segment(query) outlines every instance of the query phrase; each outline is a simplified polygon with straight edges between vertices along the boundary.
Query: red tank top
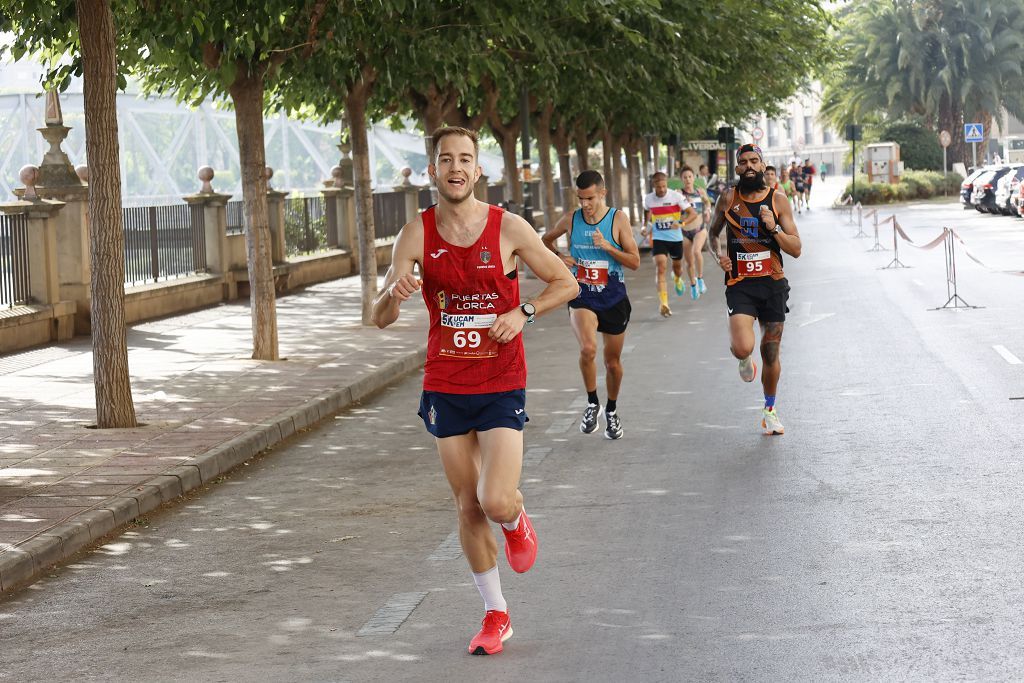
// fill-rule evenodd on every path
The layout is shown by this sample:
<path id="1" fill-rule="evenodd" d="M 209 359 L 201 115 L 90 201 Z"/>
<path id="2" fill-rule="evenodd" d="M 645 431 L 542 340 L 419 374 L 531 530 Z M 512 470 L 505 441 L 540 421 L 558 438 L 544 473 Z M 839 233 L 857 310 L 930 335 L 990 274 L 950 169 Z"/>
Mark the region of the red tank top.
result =
<path id="1" fill-rule="evenodd" d="M 435 206 L 422 213 L 424 232 L 422 275 L 422 292 L 429 314 L 430 322 L 423 390 L 460 394 L 495 393 L 525 388 L 527 372 L 522 336 L 502 345 L 488 337 L 488 332 L 496 317 L 520 305 L 518 275 L 512 278 L 506 277 L 500 246 L 500 231 L 504 209 L 489 205 L 487 222 L 482 234 L 472 246 L 462 247 L 451 244 L 442 239 L 436 228 Z"/>

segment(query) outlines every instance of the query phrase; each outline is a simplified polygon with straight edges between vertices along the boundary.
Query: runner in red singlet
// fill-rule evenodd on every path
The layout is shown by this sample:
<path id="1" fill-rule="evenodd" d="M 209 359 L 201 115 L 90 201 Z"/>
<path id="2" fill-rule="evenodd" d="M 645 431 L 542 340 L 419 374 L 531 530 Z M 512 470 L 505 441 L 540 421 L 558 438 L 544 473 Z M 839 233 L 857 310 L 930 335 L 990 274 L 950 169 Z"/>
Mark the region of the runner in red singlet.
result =
<path id="1" fill-rule="evenodd" d="M 534 229 L 523 218 L 477 200 L 472 191 L 483 170 L 477 165 L 478 145 L 475 131 L 448 126 L 433 133 L 434 158 L 428 170 L 438 190 L 438 203 L 404 226 L 398 236 L 384 286 L 373 307 L 373 322 L 383 329 L 399 318 L 400 305 L 421 290 L 429 312 L 430 326 L 420 414 L 428 431 L 435 436 L 438 451 L 456 502 L 461 543 L 486 610 L 482 628 L 468 645 L 471 654 L 496 654 L 513 633 L 497 570 L 497 544 L 488 520 L 500 523 L 505 537 L 505 553 L 512 570 L 522 573 L 533 565 L 538 547 L 535 531 L 523 507 L 523 497 L 518 488 L 522 465 L 527 371 L 521 332 L 534 318 L 575 298 L 580 288 L 564 264 L 544 246 Z M 520 302 L 517 263 L 520 257 L 547 286 L 532 302 Z"/>

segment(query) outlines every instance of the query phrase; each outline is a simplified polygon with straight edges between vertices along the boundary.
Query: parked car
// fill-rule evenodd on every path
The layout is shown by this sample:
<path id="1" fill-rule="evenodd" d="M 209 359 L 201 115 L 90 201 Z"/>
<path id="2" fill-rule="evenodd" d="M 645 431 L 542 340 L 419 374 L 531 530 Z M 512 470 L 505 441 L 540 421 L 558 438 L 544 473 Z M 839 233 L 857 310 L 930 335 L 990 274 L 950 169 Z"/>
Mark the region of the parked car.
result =
<path id="1" fill-rule="evenodd" d="M 1014 213 L 1015 209 L 1010 203 L 1010 197 L 1014 181 L 1019 185 L 1021 178 L 1024 177 L 1024 168 L 1018 164 L 1011 164 L 1009 167 L 1011 170 L 998 179 L 995 185 L 994 202 L 996 212 L 1006 215 L 1010 215 Z"/>
<path id="2" fill-rule="evenodd" d="M 982 212 L 996 213 L 995 194 L 996 185 L 1001 178 L 1012 170 L 1007 166 L 1001 166 L 993 170 L 987 171 L 979 176 L 974 182 L 971 202 L 975 209 Z"/>
<path id="3" fill-rule="evenodd" d="M 973 181 L 988 169 L 984 167 L 977 167 L 969 172 L 967 176 L 961 184 L 960 199 L 964 209 L 968 209 L 972 207 L 971 200 L 971 196 L 973 192 Z"/>

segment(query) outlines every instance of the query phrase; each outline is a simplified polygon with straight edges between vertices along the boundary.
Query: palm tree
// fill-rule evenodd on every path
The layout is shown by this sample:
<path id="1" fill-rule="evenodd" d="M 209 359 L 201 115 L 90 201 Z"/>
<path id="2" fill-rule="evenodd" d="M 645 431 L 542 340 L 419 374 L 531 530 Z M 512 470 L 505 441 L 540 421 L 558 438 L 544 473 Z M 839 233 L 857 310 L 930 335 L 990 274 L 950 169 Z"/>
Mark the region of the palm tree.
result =
<path id="1" fill-rule="evenodd" d="M 937 129 L 949 130 L 953 137 L 952 158 L 967 161 L 962 124 L 966 121 L 981 121 L 989 132 L 993 115 L 1004 109 L 1019 118 L 1024 118 L 1024 0 L 1005 0 L 997 4 L 984 0 L 894 0 L 890 4 L 860 1 L 845 18 L 841 43 L 843 61 L 827 82 L 822 113 L 837 127 L 847 122 L 878 117 L 891 120 L 912 114 L 922 117 Z"/>

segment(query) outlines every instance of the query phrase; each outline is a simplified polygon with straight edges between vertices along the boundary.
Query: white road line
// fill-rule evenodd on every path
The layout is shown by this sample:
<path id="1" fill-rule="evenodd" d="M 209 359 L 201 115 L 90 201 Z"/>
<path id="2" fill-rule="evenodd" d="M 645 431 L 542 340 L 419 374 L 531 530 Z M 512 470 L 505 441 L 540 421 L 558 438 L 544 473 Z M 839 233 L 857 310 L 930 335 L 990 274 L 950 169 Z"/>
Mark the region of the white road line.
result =
<path id="1" fill-rule="evenodd" d="M 428 560 L 435 561 L 447 561 L 457 559 L 462 556 L 462 551 L 458 529 L 449 535 L 428 558 Z"/>
<path id="2" fill-rule="evenodd" d="M 805 322 L 800 323 L 799 327 L 804 327 L 811 324 L 827 319 L 835 315 L 835 313 L 829 313 L 825 314 L 820 314 Z"/>
<path id="3" fill-rule="evenodd" d="M 913 279 L 912 282 L 918 286 L 923 288 L 925 286 L 924 283 L 917 279 Z"/>
<path id="4" fill-rule="evenodd" d="M 551 447 L 531 447 L 526 452 L 523 459 L 523 467 L 532 467 L 540 465 L 551 451 Z"/>
<path id="5" fill-rule="evenodd" d="M 391 635 L 401 626 L 426 596 L 428 592 L 412 592 L 394 594 L 357 632 L 355 636 Z"/>
<path id="6" fill-rule="evenodd" d="M 571 417 L 555 422 L 546 430 L 545 434 L 553 435 L 565 433 L 576 421 L 576 417 Z"/>
<path id="7" fill-rule="evenodd" d="M 1004 346 L 1000 345 L 994 345 L 993 348 L 1006 362 L 1012 365 L 1017 365 L 1022 364 L 1022 361 L 1012 353 Z"/>

